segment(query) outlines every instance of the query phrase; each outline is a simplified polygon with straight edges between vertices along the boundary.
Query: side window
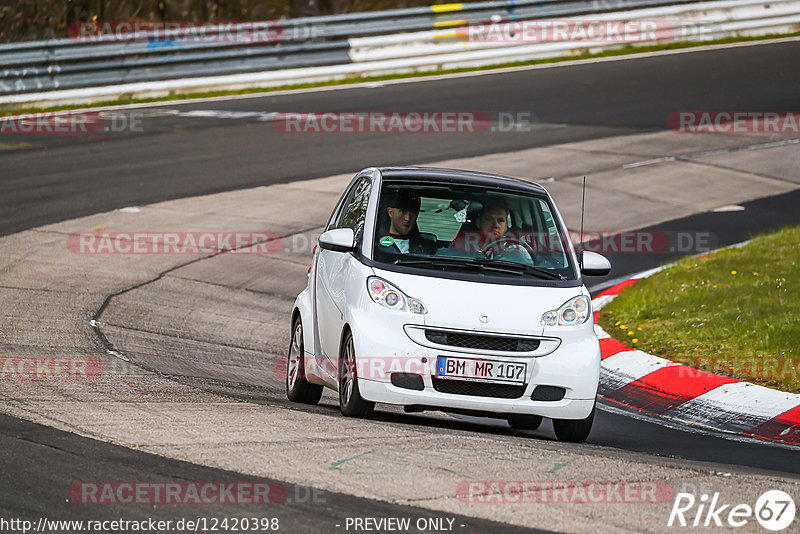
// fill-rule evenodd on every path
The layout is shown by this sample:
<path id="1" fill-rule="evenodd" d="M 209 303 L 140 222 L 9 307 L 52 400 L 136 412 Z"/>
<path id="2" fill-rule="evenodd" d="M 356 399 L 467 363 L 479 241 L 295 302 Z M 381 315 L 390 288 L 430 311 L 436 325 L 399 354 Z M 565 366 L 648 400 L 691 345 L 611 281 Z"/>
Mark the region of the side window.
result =
<path id="1" fill-rule="evenodd" d="M 353 188 L 346 201 L 342 209 L 339 219 L 335 224 L 335 228 L 349 228 L 353 229 L 356 239 L 360 239 L 361 234 L 365 221 L 368 202 L 371 189 L 371 181 L 367 178 L 362 178 Z"/>
<path id="2" fill-rule="evenodd" d="M 547 249 L 550 253 L 551 261 L 556 268 L 565 268 L 567 264 L 565 245 L 561 238 L 569 239 L 569 236 L 561 236 L 555 221 L 555 216 L 550 210 L 549 204 L 539 199 L 539 206 L 545 227 L 547 242 Z"/>

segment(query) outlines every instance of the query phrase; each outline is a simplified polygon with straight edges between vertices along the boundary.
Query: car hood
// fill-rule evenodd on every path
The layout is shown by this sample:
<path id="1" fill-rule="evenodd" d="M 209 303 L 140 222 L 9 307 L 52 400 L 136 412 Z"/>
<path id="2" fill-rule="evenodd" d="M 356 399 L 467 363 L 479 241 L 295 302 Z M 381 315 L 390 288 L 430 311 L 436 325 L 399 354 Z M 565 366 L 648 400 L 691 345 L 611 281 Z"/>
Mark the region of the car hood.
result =
<path id="1" fill-rule="evenodd" d="M 585 292 L 581 287 L 561 288 L 508 285 L 456 280 L 374 269 L 376 275 L 392 283 L 407 295 L 422 300 L 429 312 L 424 315 L 413 315 L 413 323 L 457 329 L 491 332 L 536 335 L 543 335 L 544 327 L 540 324 L 543 312 L 557 309 L 568 300 Z"/>

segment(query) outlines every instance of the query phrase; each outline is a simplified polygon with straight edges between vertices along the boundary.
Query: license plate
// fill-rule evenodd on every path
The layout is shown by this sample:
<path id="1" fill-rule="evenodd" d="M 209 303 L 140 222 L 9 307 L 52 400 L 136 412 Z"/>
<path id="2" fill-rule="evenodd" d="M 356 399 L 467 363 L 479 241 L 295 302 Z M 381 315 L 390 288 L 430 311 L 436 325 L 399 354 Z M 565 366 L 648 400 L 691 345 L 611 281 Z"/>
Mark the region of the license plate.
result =
<path id="1" fill-rule="evenodd" d="M 526 379 L 527 363 L 515 361 L 505 361 L 489 360 L 478 358 L 468 358 L 444 356 L 438 356 L 436 378 L 469 380 L 474 381 L 513 384 L 524 384 Z"/>

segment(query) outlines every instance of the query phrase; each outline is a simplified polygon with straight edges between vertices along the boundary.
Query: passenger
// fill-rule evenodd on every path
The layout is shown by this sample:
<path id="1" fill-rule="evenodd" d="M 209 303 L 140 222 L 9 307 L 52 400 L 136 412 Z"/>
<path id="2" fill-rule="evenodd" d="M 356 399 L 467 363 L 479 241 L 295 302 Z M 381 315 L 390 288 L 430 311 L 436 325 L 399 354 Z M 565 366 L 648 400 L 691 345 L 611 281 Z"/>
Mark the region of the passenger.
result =
<path id="1" fill-rule="evenodd" d="M 401 189 L 392 195 L 389 201 L 387 212 L 390 220 L 388 235 L 382 234 L 379 238 L 379 245 L 386 251 L 404 254 L 435 254 L 437 247 L 435 239 L 420 233 L 417 224 L 417 218 L 420 210 L 421 202 L 419 195 L 407 189 Z"/>

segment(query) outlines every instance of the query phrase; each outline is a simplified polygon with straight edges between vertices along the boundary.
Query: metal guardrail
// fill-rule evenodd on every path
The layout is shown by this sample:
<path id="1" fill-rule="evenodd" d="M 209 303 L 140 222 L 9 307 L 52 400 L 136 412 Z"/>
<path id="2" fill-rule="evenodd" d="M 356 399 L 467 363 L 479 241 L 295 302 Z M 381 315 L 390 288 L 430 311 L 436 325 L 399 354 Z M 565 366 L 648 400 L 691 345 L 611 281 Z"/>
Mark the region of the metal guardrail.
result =
<path id="1" fill-rule="evenodd" d="M 642 40 L 637 44 L 710 40 L 743 33 L 784 33 L 793 29 L 800 30 L 800 0 L 774 0 L 767 3 L 760 0 L 727 0 L 723 1 L 657 7 L 575 17 L 569 20 L 579 28 L 578 23 L 584 19 L 594 23 L 620 21 L 649 23 L 653 26 L 652 37 Z M 351 39 L 351 58 L 355 63 L 405 59 L 413 57 L 439 58 L 440 62 L 448 67 L 475 66 L 491 61 L 516 61 L 567 55 L 609 47 L 615 43 L 603 43 L 587 38 L 530 42 L 523 39 L 497 40 L 468 39 L 452 30 L 378 36 Z M 487 34 L 492 32 L 485 25 L 483 29 Z"/>
<path id="2" fill-rule="evenodd" d="M 7 101 L 12 95 L 41 94 L 62 90 L 154 82 L 177 84 L 190 79 L 208 79 L 208 85 L 223 77 L 243 74 L 263 80 L 265 74 L 278 71 L 273 77 L 292 80 L 286 73 L 337 68 L 336 77 L 348 74 L 365 74 L 371 66 L 376 73 L 442 66 L 476 65 L 567 54 L 599 46 L 595 44 L 577 41 L 550 43 L 468 43 L 455 37 L 455 29 L 471 24 L 571 17 L 613 18 L 631 20 L 661 17 L 715 22 L 717 27 L 702 38 L 711 38 L 751 31 L 784 31 L 800 29 L 800 0 L 606 0 L 590 1 L 564 0 L 503 0 L 462 4 L 445 4 L 415 8 L 297 19 L 275 22 L 174 29 L 156 34 L 104 35 L 100 38 L 83 41 L 64 39 L 0 45 L 0 97 Z M 237 34 L 236 41 L 203 42 L 204 37 L 226 30 Z M 273 39 L 259 40 L 265 30 L 272 31 Z"/>
<path id="3" fill-rule="evenodd" d="M 423 7 L 301 18 L 276 21 L 254 22 L 231 24 L 208 24 L 188 32 L 184 29 L 167 30 L 159 34 L 174 44 L 180 44 L 199 34 L 214 33 L 221 27 L 226 27 L 235 32 L 279 26 L 287 36 L 280 40 L 299 41 L 315 38 L 343 38 L 410 31 L 421 31 L 456 22 L 489 20 L 492 16 L 499 16 L 503 20 L 515 20 L 616 11 L 646 6 L 667 5 L 696 2 L 697 0 L 502 0 L 482 2 L 442 4 Z M 8 59 L 20 67 L 26 62 L 35 62 L 43 59 L 69 59 L 85 57 L 87 47 L 117 44 L 116 48 L 104 47 L 105 52 L 118 52 L 147 51 L 152 48 L 147 35 L 128 34 L 124 36 L 108 35 L 101 40 L 80 42 L 70 38 L 5 44 L 0 44 L 0 66 Z M 442 15 L 456 14 L 464 20 L 442 21 Z"/>
<path id="4" fill-rule="evenodd" d="M 614 0 L 592 1 L 564 0 L 504 0 L 461 4 L 442 4 L 424 7 L 295 19 L 273 22 L 204 26 L 191 32 L 181 29 L 160 32 L 157 36 L 144 34 L 105 35 L 96 40 L 61 39 L 0 45 L 0 95 L 190 77 L 265 71 L 310 66 L 319 66 L 349 63 L 349 38 L 429 30 L 491 20 L 502 21 L 571 16 L 650 6 L 688 3 L 695 0 Z M 204 37 L 226 29 L 237 34 L 237 42 L 202 42 Z M 266 29 L 280 32 L 275 43 L 263 43 L 254 32 Z"/>
<path id="5" fill-rule="evenodd" d="M 632 7 L 685 3 L 697 0 L 610 0 L 602 2 L 592 2 L 569 0 L 508 0 L 465 4 L 443 4 L 426 7 L 295 19 L 279 21 L 204 26 L 190 33 L 181 29 L 161 32 L 158 37 L 146 34 L 108 35 L 97 41 L 69 39 L 29 42 L 0 45 L 0 67 L 23 69 L 47 63 L 53 63 L 134 55 L 163 55 L 184 52 L 233 48 L 248 48 L 247 31 L 251 33 L 253 43 L 258 39 L 252 35 L 252 29 L 279 27 L 281 34 L 280 41 L 289 43 L 302 41 L 343 39 L 362 36 L 428 30 L 444 26 L 488 20 L 495 16 L 502 20 L 518 20 L 606 12 Z M 202 39 L 204 34 L 213 34 L 226 26 L 241 38 L 241 43 L 208 44 L 196 42 L 198 38 Z M 450 17 L 459 15 L 459 20 L 445 20 L 443 16 Z"/>

